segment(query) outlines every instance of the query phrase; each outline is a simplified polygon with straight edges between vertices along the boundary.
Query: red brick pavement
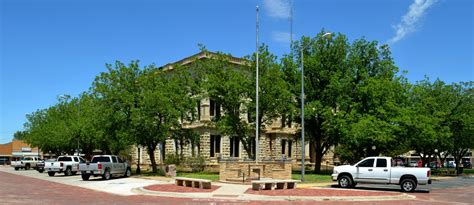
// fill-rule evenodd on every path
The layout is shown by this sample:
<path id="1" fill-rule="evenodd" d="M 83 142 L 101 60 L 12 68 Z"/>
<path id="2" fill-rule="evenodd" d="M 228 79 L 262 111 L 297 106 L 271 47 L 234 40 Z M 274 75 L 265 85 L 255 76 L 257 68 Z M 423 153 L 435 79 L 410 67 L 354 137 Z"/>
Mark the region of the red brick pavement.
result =
<path id="1" fill-rule="evenodd" d="M 177 186 L 174 184 L 161 184 L 157 185 L 151 185 L 143 188 L 145 189 L 153 191 L 172 192 L 176 192 L 181 193 L 185 192 L 200 193 L 207 193 L 212 192 L 221 187 L 219 186 L 212 185 L 211 188 L 212 189 L 205 189 L 195 188 L 189 187 Z"/>
<path id="2" fill-rule="evenodd" d="M 393 192 L 386 192 L 362 191 L 335 189 L 317 188 L 319 189 L 291 189 L 269 190 L 265 190 L 255 191 L 250 188 L 244 193 L 251 194 L 263 195 L 272 196 L 302 196 L 333 197 L 339 197 L 358 196 L 356 197 L 363 196 L 396 196 L 401 195 L 401 193 Z"/>
<path id="3" fill-rule="evenodd" d="M 273 201 L 269 202 L 259 201 L 240 201 L 232 198 L 226 199 L 194 199 L 165 197 L 138 195 L 130 196 L 122 196 L 57 183 L 3 172 L 0 171 L 0 205 L 9 204 L 63 204 L 67 205 L 84 204 L 186 204 L 274 204 L 278 205 L 283 204 L 365 204 L 363 205 L 377 204 L 456 204 L 456 202 L 464 202 L 465 205 L 473 201 L 468 197 L 473 195 L 472 190 L 454 189 L 444 189 L 427 194 L 421 193 L 416 195 L 418 200 L 386 201 L 368 201 L 364 202 L 346 201 Z"/>

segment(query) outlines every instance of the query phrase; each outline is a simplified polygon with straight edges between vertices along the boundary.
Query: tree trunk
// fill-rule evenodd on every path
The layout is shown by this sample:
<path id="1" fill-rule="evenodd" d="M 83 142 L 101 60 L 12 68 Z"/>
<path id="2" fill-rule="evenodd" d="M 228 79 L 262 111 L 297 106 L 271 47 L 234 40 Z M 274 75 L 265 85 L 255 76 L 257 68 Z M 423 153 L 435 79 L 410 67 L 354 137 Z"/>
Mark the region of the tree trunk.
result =
<path id="1" fill-rule="evenodd" d="M 153 173 L 157 173 L 157 165 L 154 153 L 156 149 L 156 145 L 150 145 L 148 146 L 147 147 L 147 151 L 151 162 L 152 170 Z"/>
<path id="2" fill-rule="evenodd" d="M 161 142 L 162 146 L 161 147 L 161 151 L 160 149 L 161 153 L 161 163 L 163 164 L 165 160 L 166 152 L 166 148 L 165 150 L 166 144 L 166 140 L 165 140 Z"/>
<path id="3" fill-rule="evenodd" d="M 447 157 L 447 154 L 446 154 L 443 156 L 441 156 L 441 151 L 440 153 L 439 151 L 438 156 L 440 160 L 440 163 L 441 167 L 444 167 L 444 163 Z"/>
<path id="4" fill-rule="evenodd" d="M 323 154 L 323 148 L 321 142 L 321 138 L 319 135 L 317 140 L 316 138 L 315 145 L 315 155 L 316 153 L 315 160 L 315 167 L 314 172 L 318 174 L 321 173 L 321 165 Z"/>

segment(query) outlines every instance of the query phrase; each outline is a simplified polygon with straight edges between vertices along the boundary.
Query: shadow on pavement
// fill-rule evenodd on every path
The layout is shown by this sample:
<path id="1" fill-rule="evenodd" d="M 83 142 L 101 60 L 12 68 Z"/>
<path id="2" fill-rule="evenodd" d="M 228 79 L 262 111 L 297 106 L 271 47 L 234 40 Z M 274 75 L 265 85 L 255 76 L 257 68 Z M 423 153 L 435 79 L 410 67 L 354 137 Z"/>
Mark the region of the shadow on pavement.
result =
<path id="1" fill-rule="evenodd" d="M 348 189 L 346 190 L 360 190 L 377 191 L 382 191 L 395 192 L 399 192 L 404 193 L 406 192 L 402 192 L 399 188 L 381 187 L 369 187 L 361 186 L 363 187 L 356 186 L 356 187 Z M 413 192 L 409 192 L 412 193 L 430 193 L 430 190 L 422 189 L 417 189 Z M 343 188 L 341 188 L 337 185 L 331 185 L 331 188 L 345 189 Z"/>

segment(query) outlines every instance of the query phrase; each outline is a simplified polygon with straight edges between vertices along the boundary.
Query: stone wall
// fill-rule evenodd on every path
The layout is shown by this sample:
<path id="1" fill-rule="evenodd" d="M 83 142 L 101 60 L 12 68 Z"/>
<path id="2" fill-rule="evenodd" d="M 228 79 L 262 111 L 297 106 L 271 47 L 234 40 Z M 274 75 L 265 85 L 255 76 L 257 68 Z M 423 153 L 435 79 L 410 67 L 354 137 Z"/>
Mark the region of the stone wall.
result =
<path id="1" fill-rule="evenodd" d="M 227 161 L 221 161 L 219 164 L 219 181 L 238 181 L 245 180 L 243 181 L 258 180 L 258 173 L 260 173 L 260 178 L 285 179 L 291 179 L 292 167 L 291 161 L 284 161 L 286 160 L 278 161 L 266 161 L 258 162 L 258 164 L 253 161 L 234 161 L 231 160 Z"/>

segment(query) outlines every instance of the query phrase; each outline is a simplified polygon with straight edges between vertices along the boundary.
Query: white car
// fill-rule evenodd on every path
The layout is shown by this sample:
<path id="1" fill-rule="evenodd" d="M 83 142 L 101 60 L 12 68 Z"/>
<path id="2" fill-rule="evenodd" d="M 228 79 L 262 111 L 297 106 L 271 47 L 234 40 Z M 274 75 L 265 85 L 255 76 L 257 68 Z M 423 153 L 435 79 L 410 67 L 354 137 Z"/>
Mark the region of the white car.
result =
<path id="1" fill-rule="evenodd" d="M 64 171 L 64 175 L 68 176 L 75 175 L 79 170 L 79 163 L 84 162 L 86 161 L 81 157 L 77 156 L 59 156 L 56 161 L 45 162 L 45 169 L 48 173 L 49 176 L 53 176 L 57 173 L 63 173 Z"/>
<path id="2" fill-rule="evenodd" d="M 353 165 L 348 165 L 338 166 L 334 168 L 332 176 L 332 181 L 338 181 L 339 187 L 346 188 L 354 187 L 358 183 L 385 184 L 396 184 L 400 185 L 402 191 L 407 192 L 413 192 L 418 185 L 422 185 L 431 184 L 430 173 L 430 168 L 399 167 L 393 165 L 391 157 L 368 157 Z"/>

